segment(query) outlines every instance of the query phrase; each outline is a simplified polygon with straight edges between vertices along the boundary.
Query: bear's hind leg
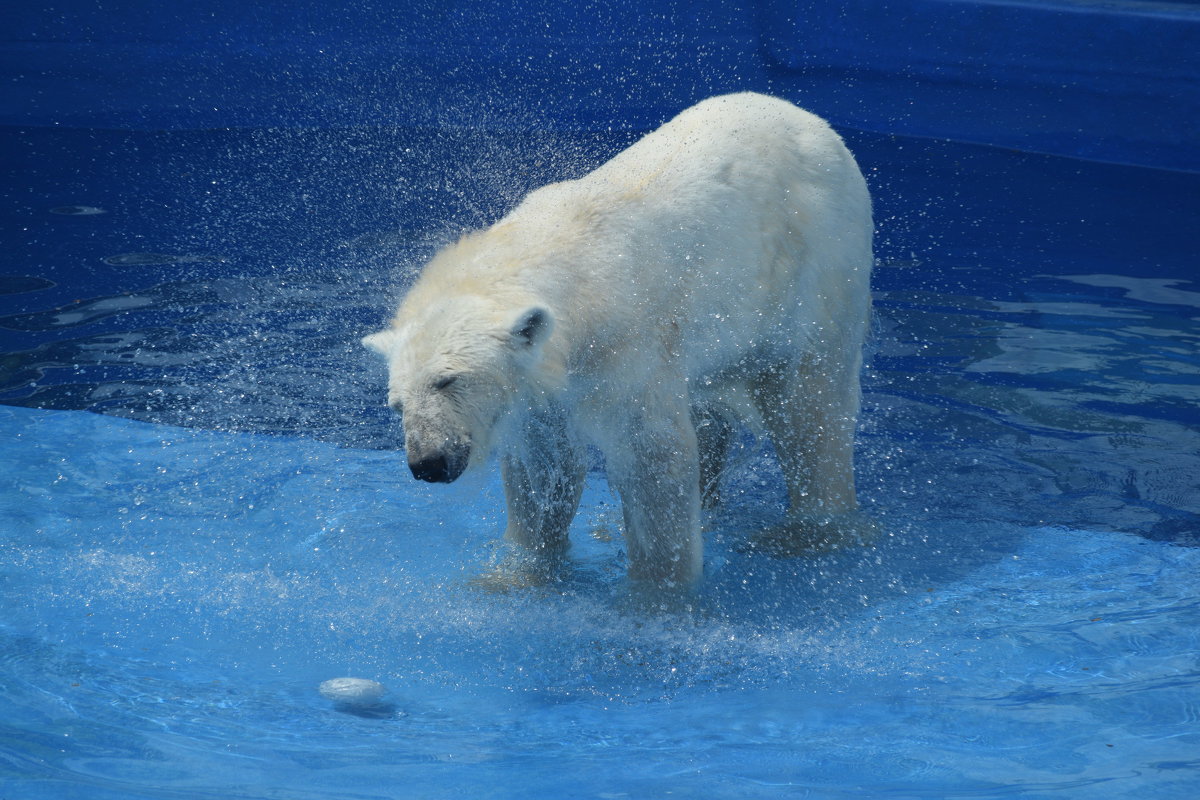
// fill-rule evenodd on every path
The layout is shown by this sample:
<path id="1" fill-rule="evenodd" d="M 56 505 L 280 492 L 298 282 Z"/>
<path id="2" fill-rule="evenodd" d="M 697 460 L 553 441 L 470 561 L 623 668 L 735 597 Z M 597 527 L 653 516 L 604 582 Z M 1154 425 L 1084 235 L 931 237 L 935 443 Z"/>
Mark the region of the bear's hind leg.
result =
<path id="1" fill-rule="evenodd" d="M 868 544 L 875 535 L 875 523 L 858 511 L 853 468 L 854 435 L 859 389 L 857 358 L 825 369 L 816 359 L 806 359 L 800 363 L 765 371 L 757 385 L 753 396 L 775 450 L 788 488 L 789 510 L 787 522 L 763 534 L 757 543 L 785 554 L 829 551 L 848 544 Z"/>

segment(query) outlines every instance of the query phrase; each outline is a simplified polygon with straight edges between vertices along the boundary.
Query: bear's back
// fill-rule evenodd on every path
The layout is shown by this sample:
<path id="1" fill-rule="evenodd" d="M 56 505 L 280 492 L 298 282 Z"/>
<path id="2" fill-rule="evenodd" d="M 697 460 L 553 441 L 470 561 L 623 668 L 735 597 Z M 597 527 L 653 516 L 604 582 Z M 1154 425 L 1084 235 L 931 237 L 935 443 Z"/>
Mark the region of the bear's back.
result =
<path id="1" fill-rule="evenodd" d="M 554 311 L 565 351 L 612 352 L 617 362 L 632 363 L 626 348 L 661 339 L 663 330 L 679 330 L 678 342 L 691 375 L 707 375 L 738 362 L 752 344 L 814 337 L 834 320 L 863 318 L 866 310 L 845 305 L 870 275 L 871 203 L 860 171 L 838 136 L 821 119 L 785 101 L 746 92 L 713 98 L 685 111 L 585 177 L 540 187 L 501 221 L 443 250 L 427 267 L 404 305 L 428 306 L 426 299 L 461 293 L 528 303 L 532 297 Z"/>
<path id="2" fill-rule="evenodd" d="M 776 177 L 780 169 L 794 176 L 805 173 L 820 182 L 820 172 L 843 172 L 853 161 L 838 135 L 822 119 L 786 101 L 750 92 L 710 98 L 684 111 L 580 180 L 590 191 L 629 197 L 671 194 L 669 187 L 683 188 L 719 182 L 739 188 Z"/>

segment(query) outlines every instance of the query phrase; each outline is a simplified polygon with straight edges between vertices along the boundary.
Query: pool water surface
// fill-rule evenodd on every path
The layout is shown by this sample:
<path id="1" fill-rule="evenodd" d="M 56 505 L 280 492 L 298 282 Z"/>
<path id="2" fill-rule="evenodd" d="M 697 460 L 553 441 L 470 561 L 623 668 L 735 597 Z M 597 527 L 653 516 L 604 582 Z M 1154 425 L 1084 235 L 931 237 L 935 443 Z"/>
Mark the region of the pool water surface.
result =
<path id="1" fill-rule="evenodd" d="M 1193 798 L 1200 790 L 1200 286 L 1196 281 L 1200 176 L 852 132 L 846 133 L 876 196 L 879 265 L 858 452 L 860 495 L 885 532 L 876 546 L 807 559 L 777 559 L 743 545 L 783 513 L 784 490 L 768 448 L 744 436 L 726 481 L 726 505 L 706 518 L 706 584 L 690 613 L 649 613 L 627 603 L 618 505 L 595 470 L 572 530 L 574 570 L 556 586 L 496 595 L 472 582 L 496 557 L 504 507 L 496 469 L 444 488 L 413 482 L 398 451 L 397 424 L 383 404 L 383 369 L 356 341 L 383 321 L 424 257 L 463 228 L 488 223 L 539 183 L 582 173 L 629 142 L 628 135 L 357 130 L 151 133 L 5 130 L 0 226 L 7 244 L 0 293 L 0 796 L 30 798 L 768 797 Z M 341 675 L 374 679 L 390 688 L 385 704 L 356 714 L 320 696 L 319 683 Z"/>

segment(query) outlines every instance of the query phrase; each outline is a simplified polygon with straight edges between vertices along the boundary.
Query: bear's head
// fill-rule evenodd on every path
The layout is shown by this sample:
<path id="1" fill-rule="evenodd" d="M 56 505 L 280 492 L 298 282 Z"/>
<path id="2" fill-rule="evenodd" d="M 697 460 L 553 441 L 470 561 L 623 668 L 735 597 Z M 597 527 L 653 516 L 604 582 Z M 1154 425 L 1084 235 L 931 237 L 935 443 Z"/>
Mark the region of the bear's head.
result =
<path id="1" fill-rule="evenodd" d="M 363 345 L 387 358 L 389 374 L 388 404 L 402 415 L 407 461 L 414 477 L 425 481 L 451 483 L 470 466 L 487 459 L 504 419 L 515 410 L 532 407 L 546 391 L 549 378 L 544 348 L 554 329 L 554 316 L 541 304 L 530 302 L 507 304 L 476 295 L 460 295 L 418 302 L 410 295 L 387 330 L 362 338 Z"/>

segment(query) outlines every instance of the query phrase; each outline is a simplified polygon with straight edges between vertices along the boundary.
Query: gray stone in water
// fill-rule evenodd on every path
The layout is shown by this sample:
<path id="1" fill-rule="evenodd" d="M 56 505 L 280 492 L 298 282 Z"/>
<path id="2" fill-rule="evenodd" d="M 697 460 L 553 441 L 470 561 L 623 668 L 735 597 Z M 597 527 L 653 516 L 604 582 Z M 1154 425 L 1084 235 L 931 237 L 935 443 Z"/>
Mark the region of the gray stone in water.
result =
<path id="1" fill-rule="evenodd" d="M 329 679 L 321 683 L 318 688 L 321 695 L 341 706 L 360 709 L 369 709 L 381 705 L 382 698 L 387 694 L 387 688 L 378 682 L 368 679 L 348 677 Z"/>

